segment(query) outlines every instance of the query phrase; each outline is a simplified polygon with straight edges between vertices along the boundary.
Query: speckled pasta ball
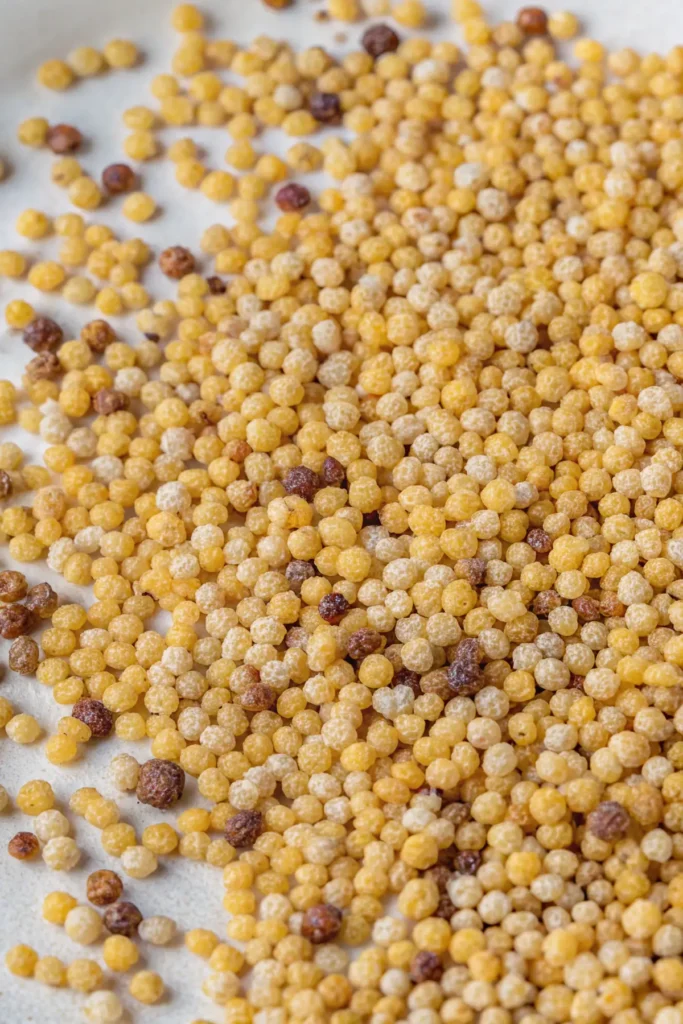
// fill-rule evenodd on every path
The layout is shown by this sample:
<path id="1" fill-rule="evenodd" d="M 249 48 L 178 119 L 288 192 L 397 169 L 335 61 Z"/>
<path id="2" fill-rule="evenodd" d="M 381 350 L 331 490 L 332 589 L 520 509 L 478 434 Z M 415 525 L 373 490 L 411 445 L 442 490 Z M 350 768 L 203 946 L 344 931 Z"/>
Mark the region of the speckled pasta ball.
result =
<path id="1" fill-rule="evenodd" d="M 180 766 L 170 761 L 156 758 L 145 762 L 140 768 L 136 792 L 138 799 L 143 803 L 148 804 L 159 809 L 166 809 L 174 805 L 182 796 L 185 783 L 185 773 Z"/>
<path id="2" fill-rule="evenodd" d="M 107 869 L 103 869 L 93 872 L 88 876 L 86 890 L 88 900 L 96 906 L 104 906 L 114 903 L 122 894 L 123 886 L 120 878 L 116 873 Z M 112 931 L 111 927 L 107 924 L 108 929 Z"/>
<path id="3" fill-rule="evenodd" d="M 108 931 L 115 935 L 122 935 L 130 938 L 135 935 L 142 920 L 142 915 L 135 905 L 126 901 L 112 903 L 105 911 L 103 917 L 104 924 Z M 115 899 L 120 895 L 122 888 L 119 880 L 119 891 Z M 107 895 L 111 888 L 107 887 Z"/>
<path id="4" fill-rule="evenodd" d="M 114 722 L 111 712 L 102 702 L 91 698 L 84 698 L 75 703 L 72 709 L 72 716 L 86 724 L 94 737 L 99 738 L 108 736 L 112 730 Z"/>

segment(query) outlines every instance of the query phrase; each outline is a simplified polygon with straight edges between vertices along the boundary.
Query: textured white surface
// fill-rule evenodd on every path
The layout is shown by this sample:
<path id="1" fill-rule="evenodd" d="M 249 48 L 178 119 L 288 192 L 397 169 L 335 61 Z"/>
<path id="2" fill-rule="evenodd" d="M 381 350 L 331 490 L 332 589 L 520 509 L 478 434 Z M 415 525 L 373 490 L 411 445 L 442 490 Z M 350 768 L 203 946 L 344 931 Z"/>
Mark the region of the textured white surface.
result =
<path id="1" fill-rule="evenodd" d="M 16 124 L 29 115 L 77 124 L 88 140 L 81 162 L 94 175 L 120 155 L 124 132 L 119 113 L 126 107 L 145 100 L 147 84 L 155 72 L 166 70 L 175 39 L 168 20 L 172 5 L 162 0 L 0 0 L 0 93 L 2 97 L 0 155 L 12 165 L 12 176 L 0 185 L 0 247 L 10 246 L 28 252 L 38 247 L 17 238 L 12 228 L 18 210 L 31 205 L 54 215 L 69 209 L 65 194 L 49 181 L 50 154 L 23 149 L 14 141 Z M 57 955 L 67 961 L 99 952 L 73 945 L 60 928 L 43 923 L 39 912 L 43 896 L 52 889 L 65 889 L 83 901 L 86 875 L 97 868 L 118 866 L 116 861 L 101 851 L 98 832 L 82 820 L 70 816 L 84 855 L 81 867 L 67 875 L 50 872 L 40 859 L 23 865 L 4 854 L 8 839 L 18 830 L 31 828 L 31 821 L 14 809 L 0 815 L 0 956 L 16 941 L 30 942 L 41 955 Z M 127 882 L 126 894 L 146 916 L 159 913 L 175 917 L 181 928 L 208 926 L 224 937 L 220 871 L 204 865 L 167 857 L 156 875 L 143 882 Z M 217 35 L 245 42 L 262 32 L 300 44 L 320 43 L 337 55 L 357 43 L 362 27 L 314 23 L 313 14 L 323 1 L 301 0 L 285 13 L 270 12 L 257 0 L 209 0 L 201 6 L 216 16 L 211 21 Z M 571 8 L 584 18 L 586 32 L 611 47 L 664 50 L 683 39 L 683 5 L 677 0 L 579 0 Z M 53 784 L 61 808 L 77 786 L 96 785 L 106 797 L 116 795 L 105 774 L 108 759 L 124 748 L 116 741 L 88 745 L 85 760 L 60 769 L 48 764 L 38 743 L 20 748 L 4 737 L 0 742 L 0 780 L 12 795 L 28 778 L 45 777 Z M 182 948 L 182 939 L 164 951 L 142 946 L 141 965 L 160 970 L 172 997 L 157 1007 L 138 1007 L 124 994 L 133 1020 L 185 1024 L 198 1017 L 220 1022 L 224 1013 L 197 992 L 206 967 Z M 143 167 L 144 185 L 163 205 L 164 214 L 138 232 L 158 247 L 181 242 L 196 250 L 202 229 L 221 218 L 221 209 L 199 195 L 183 192 L 174 184 L 172 164 L 161 161 Z M 84 44 L 100 45 L 117 36 L 135 39 L 145 53 L 145 61 L 132 72 L 115 72 L 83 83 L 63 94 L 49 93 L 35 85 L 34 70 L 39 62 Z M 0 1020 L 5 1024 L 60 1024 L 79 1020 L 81 997 L 14 978 L 0 967 Z M 6 676 L 1 690 L 18 708 L 33 713 L 49 732 L 62 712 L 38 682 Z M 0 330 L 1 375 L 18 382 L 27 354 L 18 336 Z M 190 134 L 207 145 L 213 167 L 220 167 L 228 143 L 225 131 L 192 129 L 174 133 Z M 55 310 L 68 332 L 75 332 L 93 313 L 59 304 L 59 300 L 36 303 L 42 311 Z M 428 0 L 435 37 L 457 39 L 457 31 L 447 16 L 450 0 Z M 120 797 L 122 818 L 141 828 L 162 816 L 138 805 L 133 794 Z M 494 17 L 512 17 L 519 3 L 497 0 L 486 6 Z M 28 291 L 3 280 L 0 284 L 0 305 Z M 96 213 L 96 220 L 122 226 L 111 206 Z M 147 742 L 127 747 L 141 761 L 148 755 Z M 60 580 L 61 594 L 86 602 L 89 595 L 67 590 Z M 29 573 L 32 583 L 48 577 L 37 565 Z M 134 224 L 123 228 L 122 238 L 138 234 Z M 545 8 L 562 9 L 570 4 L 551 0 Z M 282 148 L 282 139 L 274 136 L 268 148 Z M 0 568 L 8 567 L 7 552 L 0 552 Z M 190 781 L 183 806 L 190 802 L 194 787 Z M 334 39 L 340 31 L 348 37 L 345 44 Z"/>

